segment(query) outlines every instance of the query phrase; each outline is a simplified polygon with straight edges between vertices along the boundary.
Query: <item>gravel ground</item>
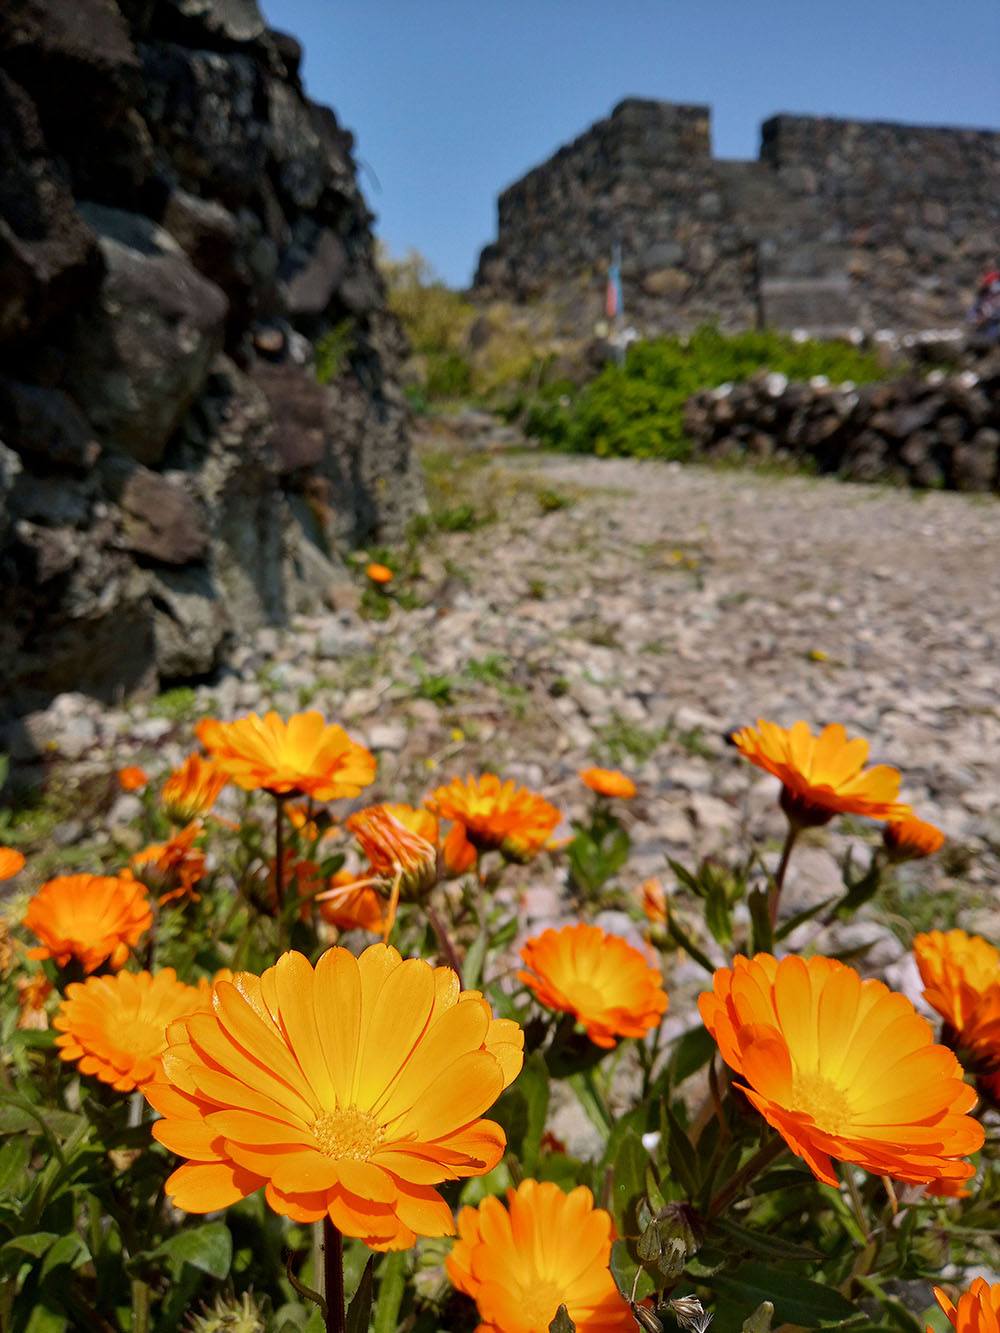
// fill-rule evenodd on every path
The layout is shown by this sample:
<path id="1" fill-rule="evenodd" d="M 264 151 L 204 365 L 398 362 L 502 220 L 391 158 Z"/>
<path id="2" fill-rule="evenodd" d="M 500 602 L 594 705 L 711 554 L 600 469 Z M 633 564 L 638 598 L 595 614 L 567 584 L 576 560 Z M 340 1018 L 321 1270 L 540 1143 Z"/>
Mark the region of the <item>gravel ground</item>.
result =
<path id="1" fill-rule="evenodd" d="M 653 874 L 673 883 L 666 859 L 729 853 L 751 835 L 774 853 L 783 831 L 774 781 L 749 766 L 723 740 L 728 729 L 763 716 L 788 725 L 802 717 L 815 728 L 834 720 L 871 742 L 871 758 L 903 770 L 903 796 L 950 837 L 944 854 L 903 868 L 891 909 L 917 928 L 954 923 L 996 935 L 995 887 L 1000 877 L 1000 508 L 994 497 L 918 493 L 818 479 L 645 462 L 496 451 L 497 437 L 438 425 L 424 427 L 434 523 L 393 585 L 397 599 L 385 621 L 360 616 L 356 583 L 330 590 L 336 611 L 258 634 L 219 681 L 187 695 L 106 711 L 78 695 L 65 695 L 29 722 L 65 792 L 130 761 L 163 773 L 191 749 L 191 721 L 207 712 L 234 717 L 252 709 L 317 707 L 379 753 L 378 798 L 414 798 L 449 777 L 491 769 L 541 791 L 575 819 L 587 804 L 576 770 L 592 761 L 622 767 L 640 787 L 625 813 L 634 845 L 623 888 Z M 786 891 L 788 911 L 835 891 L 846 850 L 863 859 L 876 834 L 864 821 L 842 820 L 821 831 L 796 857 Z M 561 870 L 534 868 L 519 885 L 526 931 L 567 915 Z M 855 924 L 875 966 L 907 967 L 883 920 Z M 89 842 L 97 833 L 83 809 L 53 832 L 61 849 Z M 119 796 L 109 822 L 121 832 L 135 811 L 136 797 Z"/>

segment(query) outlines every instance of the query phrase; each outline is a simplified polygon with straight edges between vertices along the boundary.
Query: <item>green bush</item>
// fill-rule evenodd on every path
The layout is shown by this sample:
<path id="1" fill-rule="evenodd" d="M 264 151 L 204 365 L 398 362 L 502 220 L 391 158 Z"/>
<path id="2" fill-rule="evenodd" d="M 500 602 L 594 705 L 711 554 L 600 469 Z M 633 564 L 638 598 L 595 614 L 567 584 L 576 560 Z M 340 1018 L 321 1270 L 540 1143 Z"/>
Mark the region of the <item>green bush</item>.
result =
<path id="1" fill-rule="evenodd" d="M 801 343 L 769 330 L 753 330 L 726 336 L 712 326 L 703 326 L 688 338 L 663 338 L 635 344 L 629 349 L 624 367 L 608 363 L 594 380 L 570 397 L 564 383 L 541 391 L 525 412 L 525 430 L 549 449 L 611 455 L 685 459 L 691 449 L 682 427 L 685 401 L 698 390 L 745 379 L 764 369 L 782 373 L 795 380 L 823 374 L 833 381 L 869 382 L 884 374 L 876 358 L 846 344 L 809 341 Z"/>

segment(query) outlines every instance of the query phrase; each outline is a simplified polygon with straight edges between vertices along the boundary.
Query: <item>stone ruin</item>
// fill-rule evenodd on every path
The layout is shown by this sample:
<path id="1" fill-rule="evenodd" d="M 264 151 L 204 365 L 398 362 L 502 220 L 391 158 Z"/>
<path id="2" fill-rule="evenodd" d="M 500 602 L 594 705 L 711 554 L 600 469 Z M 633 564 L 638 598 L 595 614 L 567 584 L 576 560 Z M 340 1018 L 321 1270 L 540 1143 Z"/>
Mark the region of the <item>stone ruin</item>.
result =
<path id="1" fill-rule="evenodd" d="M 482 251 L 474 284 L 475 296 L 524 302 L 552 298 L 586 336 L 603 312 L 605 277 L 613 247 L 619 245 L 626 317 L 643 334 L 688 331 L 708 320 L 729 331 L 760 325 L 827 336 L 885 328 L 900 332 L 961 324 L 982 272 L 1000 265 L 997 201 L 1000 196 L 1000 132 L 780 115 L 764 122 L 758 161 L 718 161 L 711 155 L 709 107 L 630 99 L 499 195 L 497 240 Z"/>
<path id="2" fill-rule="evenodd" d="M 0 4 L 0 681 L 0 721 L 39 707 L 62 691 L 82 691 L 107 699 L 213 673 L 239 634 L 332 599 L 345 574 L 337 556 L 353 545 L 398 534 L 420 496 L 409 449 L 409 413 L 397 378 L 407 347 L 376 273 L 370 216 L 356 183 L 351 134 L 302 93 L 297 42 L 267 28 L 254 0 L 3 0 Z"/>

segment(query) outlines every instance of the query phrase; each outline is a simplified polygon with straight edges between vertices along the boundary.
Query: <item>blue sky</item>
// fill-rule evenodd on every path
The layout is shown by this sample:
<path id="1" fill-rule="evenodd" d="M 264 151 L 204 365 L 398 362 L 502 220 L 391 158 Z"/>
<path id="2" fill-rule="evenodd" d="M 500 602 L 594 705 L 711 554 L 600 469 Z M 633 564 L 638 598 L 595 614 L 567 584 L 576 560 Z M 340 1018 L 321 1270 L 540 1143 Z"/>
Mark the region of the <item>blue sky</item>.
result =
<path id="1" fill-rule="evenodd" d="M 304 76 L 308 95 L 333 107 L 342 125 L 354 130 L 362 190 L 377 219 L 376 231 L 396 256 L 416 247 L 447 282 L 460 287 L 470 282 L 481 247 L 496 236 L 496 194 L 629 96 L 710 104 L 715 157 L 756 157 L 760 122 L 778 111 L 1000 129 L 1000 0 L 689 0 L 332 0 L 259 0 L 270 25 L 297 35 L 305 47 Z"/>

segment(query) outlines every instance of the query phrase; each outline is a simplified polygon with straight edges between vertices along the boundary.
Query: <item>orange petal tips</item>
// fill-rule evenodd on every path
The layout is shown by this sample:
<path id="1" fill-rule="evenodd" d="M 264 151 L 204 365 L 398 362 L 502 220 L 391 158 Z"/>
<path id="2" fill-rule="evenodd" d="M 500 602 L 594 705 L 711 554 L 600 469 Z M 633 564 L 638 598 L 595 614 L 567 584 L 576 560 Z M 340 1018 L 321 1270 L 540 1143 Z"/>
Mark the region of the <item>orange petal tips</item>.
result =
<path id="1" fill-rule="evenodd" d="M 830 724 L 814 737 L 805 721 L 797 721 L 789 730 L 760 718 L 756 728 L 746 727 L 733 733 L 732 740 L 738 750 L 755 765 L 779 778 L 782 783 L 781 805 L 791 822 L 805 827 L 827 823 L 836 813 L 851 813 L 882 820 L 900 820 L 910 814 L 910 807 L 897 801 L 901 774 L 885 764 L 865 770 L 869 747 L 863 738 L 848 739 L 842 725 Z"/>
<path id="2" fill-rule="evenodd" d="M 626 1300 L 619 1293 L 608 1267 L 614 1232 L 611 1214 L 595 1206 L 591 1191 L 582 1185 L 565 1194 L 556 1184 L 528 1179 L 507 1192 L 507 1208 L 496 1197 L 487 1197 L 477 1208 L 465 1207 L 458 1216 L 459 1237 L 445 1264 L 454 1287 L 475 1299 L 481 1319 L 477 1333 L 546 1333 L 561 1304 L 580 1333 L 629 1333 L 637 1327 Z"/>
<path id="3" fill-rule="evenodd" d="M 961 1294 L 956 1306 L 943 1290 L 937 1287 L 933 1289 L 936 1300 L 957 1333 L 995 1333 L 1000 1325 L 1000 1283 L 989 1285 L 983 1277 L 972 1280 L 969 1290 Z M 931 1326 L 927 1324 L 927 1333 L 934 1333 Z"/>
<path id="4" fill-rule="evenodd" d="M 595 1044 L 607 1048 L 614 1047 L 616 1036 L 641 1037 L 659 1024 L 668 1006 L 668 998 L 661 985 L 661 974 L 650 966 L 643 954 L 619 937 L 610 935 L 597 927 L 579 923 L 557 931 L 551 928 L 526 942 L 520 954 L 530 971 L 518 971 L 518 976 L 547 1008 L 574 1014 Z"/>
<path id="5" fill-rule="evenodd" d="M 52 958 L 63 967 L 74 958 L 79 960 L 85 973 L 93 972 L 106 961 L 114 970 L 123 966 L 131 949 L 152 923 L 152 912 L 145 887 L 132 878 L 79 874 L 58 877 L 44 883 L 29 903 L 23 924 L 39 938 L 41 945 L 28 951 L 28 957 L 37 959 Z"/>
<path id="6" fill-rule="evenodd" d="M 634 782 L 619 770 L 611 770 L 598 767 L 591 767 L 579 771 L 578 776 L 585 785 L 597 794 L 610 798 L 629 799 L 635 796 L 637 788 Z"/>
<path id="7" fill-rule="evenodd" d="M 341 727 L 327 723 L 317 710 L 294 714 L 286 725 L 274 710 L 261 717 L 254 713 L 227 724 L 204 718 L 194 729 L 199 740 L 211 754 L 218 770 L 246 790 L 264 789 L 278 796 L 296 792 L 323 801 L 353 797 L 374 780 L 376 761 L 367 749 L 350 739 Z"/>
<path id="8" fill-rule="evenodd" d="M 716 971 L 713 989 L 698 1000 L 702 1019 L 751 1102 L 824 1183 L 837 1184 L 831 1158 L 859 1165 L 868 1171 L 915 1184 L 956 1185 L 973 1175 L 973 1166 L 961 1159 L 983 1146 L 984 1127 L 968 1114 L 977 1099 L 952 1051 L 934 1043 L 932 1030 L 906 997 L 832 959 L 758 956 L 735 958 L 733 968 Z"/>
<path id="9" fill-rule="evenodd" d="M 300 1223 L 328 1217 L 341 1231 L 380 1251 L 411 1247 L 417 1237 L 453 1234 L 452 1212 L 433 1186 L 448 1180 L 487 1173 L 499 1162 L 507 1142 L 499 1126 L 481 1116 L 522 1068 L 523 1034 L 515 1022 L 493 1019 L 488 1002 L 476 991 L 461 991 L 454 971 L 417 959 L 403 960 L 395 948 L 374 944 L 358 958 L 343 948 L 328 949 L 313 968 L 303 955 L 289 951 L 259 977 L 243 972 L 214 986 L 211 1013 L 196 1014 L 169 1027 L 162 1077 L 142 1090 L 163 1118 L 153 1126 L 156 1139 L 188 1160 L 166 1182 L 177 1207 L 190 1212 L 213 1212 L 263 1187 L 270 1207 Z"/>

